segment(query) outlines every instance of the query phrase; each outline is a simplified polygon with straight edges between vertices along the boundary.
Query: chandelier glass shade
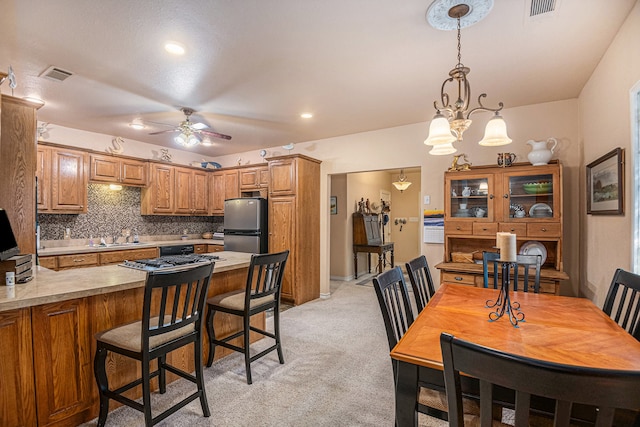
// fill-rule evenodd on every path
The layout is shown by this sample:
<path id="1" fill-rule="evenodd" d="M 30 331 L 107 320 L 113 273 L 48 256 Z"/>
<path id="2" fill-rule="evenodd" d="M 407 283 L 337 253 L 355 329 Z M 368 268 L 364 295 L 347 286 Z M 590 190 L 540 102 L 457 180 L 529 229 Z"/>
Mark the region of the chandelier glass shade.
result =
<path id="1" fill-rule="evenodd" d="M 471 69 L 461 64 L 461 19 L 470 13 L 471 9 L 467 4 L 461 3 L 451 7 L 448 11 L 448 16 L 457 20 L 457 41 L 458 63 L 449 73 L 449 78 L 444 81 L 441 87 L 440 102 L 434 100 L 435 115 L 430 123 L 429 134 L 424 143 L 433 147 L 429 153 L 435 155 L 442 155 L 451 154 L 457 151 L 453 144 L 457 141 L 462 141 L 464 132 L 472 125 L 471 114 L 480 111 L 494 112 L 495 116 L 488 122 L 485 131 L 485 136 L 478 144 L 485 146 L 497 146 L 509 144 L 512 140 L 508 136 L 504 119 L 498 114 L 503 108 L 503 102 L 499 103 L 497 108 L 491 108 L 484 106 L 482 100 L 486 97 L 486 93 L 480 94 L 477 101 L 478 106 L 474 108 L 470 107 L 471 88 L 467 76 Z M 454 100 L 446 90 L 449 83 L 457 89 L 457 95 Z"/>
<path id="2" fill-rule="evenodd" d="M 393 182 L 392 183 L 392 184 L 395 188 L 401 192 L 402 192 L 408 188 L 412 183 L 408 181 L 402 170 L 399 176 L 397 181 Z"/>

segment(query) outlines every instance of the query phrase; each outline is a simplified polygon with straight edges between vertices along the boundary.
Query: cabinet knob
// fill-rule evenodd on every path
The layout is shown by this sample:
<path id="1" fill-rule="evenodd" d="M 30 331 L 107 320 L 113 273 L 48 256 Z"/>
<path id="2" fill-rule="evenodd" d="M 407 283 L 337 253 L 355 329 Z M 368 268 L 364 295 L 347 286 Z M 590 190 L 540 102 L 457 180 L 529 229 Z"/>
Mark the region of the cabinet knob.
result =
<path id="1" fill-rule="evenodd" d="M 74 259 L 73 262 L 82 262 L 85 260 L 83 259 Z"/>
<path id="2" fill-rule="evenodd" d="M 462 227 L 458 226 L 457 225 L 456 230 L 461 230 L 461 228 Z"/>
<path id="3" fill-rule="evenodd" d="M 542 229 L 541 227 L 541 231 L 543 232 L 546 232 L 547 230 L 547 229 L 543 227 Z"/>
<path id="4" fill-rule="evenodd" d="M 509 197 L 509 195 L 505 193 L 503 196 L 503 198 L 508 199 Z"/>
<path id="5" fill-rule="evenodd" d="M 490 194 L 489 197 L 489 199 L 494 199 L 494 195 L 492 194 Z"/>
<path id="6" fill-rule="evenodd" d="M 453 278 L 457 281 L 462 281 L 463 279 L 462 277 L 458 276 L 457 276 Z"/>
<path id="7" fill-rule="evenodd" d="M 487 228 L 482 228 L 483 231 L 487 231 Z"/>

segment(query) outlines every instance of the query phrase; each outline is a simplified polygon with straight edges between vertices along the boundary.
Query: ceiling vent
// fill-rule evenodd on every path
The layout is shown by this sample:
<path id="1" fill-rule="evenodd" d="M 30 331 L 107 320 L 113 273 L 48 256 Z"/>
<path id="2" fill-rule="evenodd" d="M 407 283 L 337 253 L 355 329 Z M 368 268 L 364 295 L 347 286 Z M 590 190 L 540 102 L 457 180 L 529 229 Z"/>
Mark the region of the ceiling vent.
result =
<path id="1" fill-rule="evenodd" d="M 73 73 L 54 66 L 51 66 L 40 74 L 39 77 L 41 77 L 56 81 L 61 82 L 65 80 L 73 75 Z"/>
<path id="2" fill-rule="evenodd" d="M 531 0 L 530 8 L 530 12 L 529 16 L 532 17 L 538 16 L 546 13 L 550 13 L 556 10 L 556 0 Z"/>

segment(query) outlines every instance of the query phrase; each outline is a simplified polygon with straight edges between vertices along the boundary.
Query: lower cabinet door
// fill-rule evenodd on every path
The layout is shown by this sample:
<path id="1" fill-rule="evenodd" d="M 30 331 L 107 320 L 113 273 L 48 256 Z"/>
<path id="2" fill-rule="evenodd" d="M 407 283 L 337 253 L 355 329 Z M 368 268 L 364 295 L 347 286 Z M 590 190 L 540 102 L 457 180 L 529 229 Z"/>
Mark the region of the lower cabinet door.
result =
<path id="1" fill-rule="evenodd" d="M 287 250 L 291 250 L 285 269 L 285 274 L 283 278 L 281 293 L 282 299 L 291 301 L 295 299 L 294 266 L 295 251 L 292 242 L 296 241 L 295 229 L 296 213 L 296 204 L 295 196 L 287 196 L 283 197 L 270 197 L 269 202 L 269 251 L 273 253 Z"/>
<path id="2" fill-rule="evenodd" d="M 87 298 L 73 300 L 32 307 L 32 320 L 36 395 L 38 411 L 38 426 L 54 425 L 65 419 L 65 424 L 76 425 L 82 421 L 83 412 L 91 406 L 91 389 L 93 381 L 90 341 L 90 331 Z"/>
<path id="3" fill-rule="evenodd" d="M 6 427 L 36 426 L 36 413 L 34 379 L 32 363 L 31 321 L 29 308 L 0 312 L 0 365 L 0 425 Z"/>

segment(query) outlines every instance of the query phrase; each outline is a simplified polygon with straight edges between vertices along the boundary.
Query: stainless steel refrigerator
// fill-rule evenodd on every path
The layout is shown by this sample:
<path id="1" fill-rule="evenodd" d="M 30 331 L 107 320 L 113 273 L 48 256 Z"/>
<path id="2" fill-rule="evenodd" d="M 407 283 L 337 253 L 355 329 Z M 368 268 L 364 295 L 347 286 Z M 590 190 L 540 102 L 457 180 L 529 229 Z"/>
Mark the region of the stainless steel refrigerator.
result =
<path id="1" fill-rule="evenodd" d="M 225 201 L 224 216 L 224 249 L 227 251 L 233 251 L 251 253 L 268 253 L 268 238 L 267 199 L 256 197 L 251 198 L 241 198 L 229 199 Z"/>

